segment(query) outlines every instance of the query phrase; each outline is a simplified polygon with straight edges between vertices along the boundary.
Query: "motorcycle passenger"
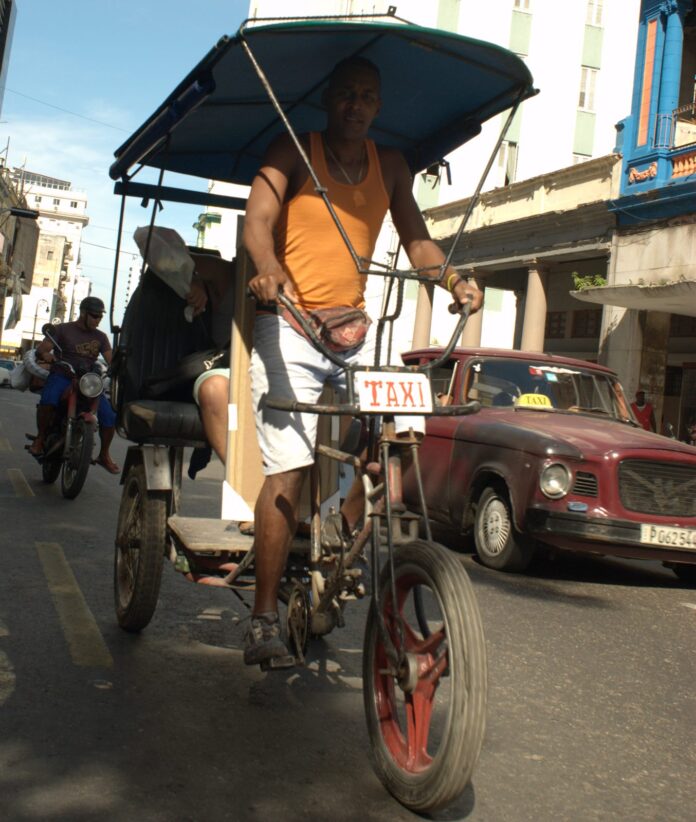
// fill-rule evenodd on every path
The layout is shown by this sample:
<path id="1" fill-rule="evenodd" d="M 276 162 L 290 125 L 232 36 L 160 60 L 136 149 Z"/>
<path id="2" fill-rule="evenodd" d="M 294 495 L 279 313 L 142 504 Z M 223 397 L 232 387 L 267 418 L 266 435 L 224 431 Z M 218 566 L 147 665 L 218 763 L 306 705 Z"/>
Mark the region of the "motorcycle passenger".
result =
<path id="1" fill-rule="evenodd" d="M 90 296 L 82 300 L 78 320 L 53 327 L 50 331 L 52 339 L 46 336 L 36 349 L 38 358 L 51 363 L 50 372 L 42 391 L 37 413 L 38 434 L 28 451 L 34 456 L 39 457 L 43 454 L 45 443 L 55 411 L 65 390 L 70 384 L 72 378 L 69 371 L 59 363 L 62 359 L 78 371 L 92 368 L 101 354 L 108 365 L 112 362 L 112 353 L 111 345 L 106 334 L 97 328 L 105 312 L 104 304 L 100 298 Z M 115 431 L 116 414 L 103 394 L 99 401 L 97 413 L 101 445 L 96 462 L 111 474 L 118 474 L 121 468 L 112 460 L 109 450 Z M 60 348 L 60 352 L 54 352 L 54 341 Z"/>

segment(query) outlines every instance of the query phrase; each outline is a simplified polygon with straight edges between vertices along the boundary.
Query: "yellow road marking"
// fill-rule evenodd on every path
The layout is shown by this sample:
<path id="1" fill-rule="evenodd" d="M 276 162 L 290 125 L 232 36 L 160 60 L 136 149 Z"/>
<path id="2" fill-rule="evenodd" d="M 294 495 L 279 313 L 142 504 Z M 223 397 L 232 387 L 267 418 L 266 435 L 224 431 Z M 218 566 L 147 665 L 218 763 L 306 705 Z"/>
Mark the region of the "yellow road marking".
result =
<path id="1" fill-rule="evenodd" d="M 32 489 L 29 485 L 21 470 L 22 469 L 8 469 L 8 475 L 14 489 L 16 496 L 21 497 L 33 497 L 34 493 Z"/>
<path id="2" fill-rule="evenodd" d="M 0 452 L 9 452 L 13 450 L 8 439 L 0 437 Z"/>
<path id="3" fill-rule="evenodd" d="M 59 544 L 46 542 L 36 542 L 36 547 L 73 661 L 77 665 L 85 667 L 112 667 L 113 660 L 79 587 L 72 571 Z"/>

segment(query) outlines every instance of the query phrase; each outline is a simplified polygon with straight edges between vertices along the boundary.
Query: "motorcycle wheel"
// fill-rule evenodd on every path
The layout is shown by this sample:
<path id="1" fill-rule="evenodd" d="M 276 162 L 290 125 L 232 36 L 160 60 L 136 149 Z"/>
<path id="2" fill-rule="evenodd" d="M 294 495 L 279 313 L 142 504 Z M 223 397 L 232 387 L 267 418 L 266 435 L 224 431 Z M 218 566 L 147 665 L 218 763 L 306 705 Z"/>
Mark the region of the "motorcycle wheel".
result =
<path id="1" fill-rule="evenodd" d="M 51 484 L 55 482 L 60 474 L 62 463 L 61 455 L 57 455 L 53 459 L 44 459 L 41 465 L 43 482 L 47 484 Z M 55 434 L 47 438 L 45 452 L 50 451 L 51 447 L 56 440 Z"/>
<path id="2" fill-rule="evenodd" d="M 75 499 L 83 488 L 91 464 L 94 440 L 94 426 L 82 419 L 77 419 L 75 424 L 72 436 L 72 444 L 67 457 L 64 461 L 61 479 L 61 493 L 67 499 Z"/>
<path id="3" fill-rule="evenodd" d="M 484 633 L 473 589 L 461 562 L 438 543 L 418 540 L 399 547 L 394 555 L 396 603 L 393 598 L 388 565 L 381 574 L 378 607 L 373 600 L 366 626 L 363 661 L 363 694 L 368 731 L 376 773 L 389 792 L 406 807 L 419 813 L 437 810 L 452 802 L 467 786 L 480 752 L 484 734 L 487 687 L 487 668 Z M 378 608 L 383 618 L 388 637 L 395 647 L 406 650 L 405 660 L 397 672 L 389 658 L 379 624 Z M 418 609 L 427 616 L 428 636 L 419 628 Z M 416 590 L 421 600 L 420 606 L 413 600 Z"/>
<path id="4" fill-rule="evenodd" d="M 116 616 L 120 627 L 131 632 L 138 632 L 148 625 L 155 611 L 159 593 L 166 542 L 166 528 L 167 510 L 166 493 L 147 491 L 145 472 L 143 465 L 132 465 L 125 478 L 119 511 L 115 547 L 114 580 L 114 592 Z"/>

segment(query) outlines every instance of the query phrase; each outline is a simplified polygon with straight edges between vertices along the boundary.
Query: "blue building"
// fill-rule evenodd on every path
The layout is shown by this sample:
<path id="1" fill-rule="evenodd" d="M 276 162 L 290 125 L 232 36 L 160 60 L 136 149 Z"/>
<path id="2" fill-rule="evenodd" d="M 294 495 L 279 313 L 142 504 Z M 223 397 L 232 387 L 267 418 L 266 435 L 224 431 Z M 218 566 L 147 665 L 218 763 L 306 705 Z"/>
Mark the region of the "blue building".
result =
<path id="1" fill-rule="evenodd" d="M 583 293 L 582 298 L 605 305 L 600 342 L 600 359 L 619 372 L 629 392 L 642 388 L 647 392 L 664 424 L 669 422 L 684 435 L 687 422 L 696 415 L 696 11 L 694 0 L 642 0 L 631 114 L 617 125 L 618 139 L 616 151 L 622 155 L 621 177 L 618 195 L 607 204 L 616 220 L 606 286 Z"/>

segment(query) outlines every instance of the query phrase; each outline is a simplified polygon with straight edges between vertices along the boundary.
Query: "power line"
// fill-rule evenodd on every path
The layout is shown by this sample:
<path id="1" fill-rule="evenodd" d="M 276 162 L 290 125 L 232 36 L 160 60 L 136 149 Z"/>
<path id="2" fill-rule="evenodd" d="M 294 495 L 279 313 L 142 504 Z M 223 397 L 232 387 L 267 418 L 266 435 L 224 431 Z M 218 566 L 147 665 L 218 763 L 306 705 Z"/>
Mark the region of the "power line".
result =
<path id="1" fill-rule="evenodd" d="M 127 133 L 128 130 L 93 118 L 88 117 L 45 101 L 12 89 L 6 86 L 4 90 L 46 106 L 90 122 L 109 128 Z"/>
<path id="2" fill-rule="evenodd" d="M 117 249 L 109 247 L 93 243 L 81 239 L 81 245 L 85 245 L 94 247 L 114 252 Z M 136 257 L 140 255 L 133 252 L 129 252 L 124 250 L 120 250 L 119 253 L 128 255 L 132 257 Z"/>

